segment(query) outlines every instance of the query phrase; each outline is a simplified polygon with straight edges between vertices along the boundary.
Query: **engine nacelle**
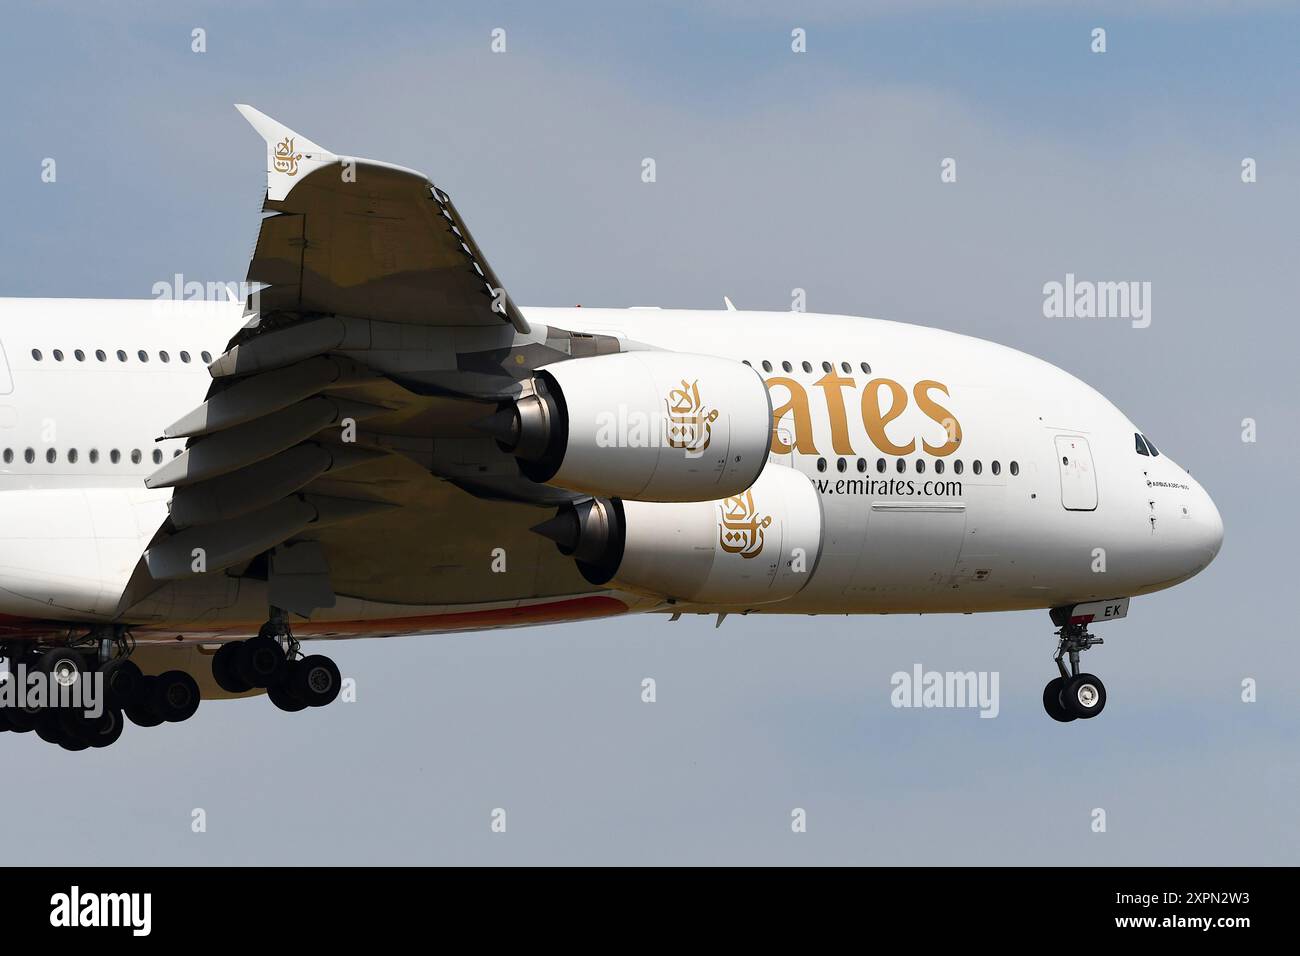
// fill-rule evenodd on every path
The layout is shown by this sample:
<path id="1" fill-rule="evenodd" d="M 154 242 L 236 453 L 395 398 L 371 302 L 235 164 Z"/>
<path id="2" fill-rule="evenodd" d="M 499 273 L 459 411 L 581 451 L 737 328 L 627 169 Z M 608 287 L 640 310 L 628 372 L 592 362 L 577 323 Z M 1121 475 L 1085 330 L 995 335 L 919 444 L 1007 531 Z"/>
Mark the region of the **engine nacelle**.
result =
<path id="1" fill-rule="evenodd" d="M 556 541 L 562 553 L 573 556 L 587 581 L 599 585 L 607 584 L 697 604 L 749 607 L 784 600 L 799 592 L 813 576 L 823 541 L 823 519 L 820 496 L 806 475 L 784 466 L 771 464 L 749 490 L 715 501 L 666 503 L 594 498 L 563 506 L 555 518 L 533 529 Z"/>
<path id="2" fill-rule="evenodd" d="M 503 448 L 515 455 L 526 478 L 591 495 L 646 501 L 707 501 L 741 493 L 758 478 L 768 458 L 773 412 L 765 383 L 752 368 L 727 359 L 686 353 L 635 351 L 562 361 L 539 370 L 526 393 L 496 419 L 496 432 Z"/>

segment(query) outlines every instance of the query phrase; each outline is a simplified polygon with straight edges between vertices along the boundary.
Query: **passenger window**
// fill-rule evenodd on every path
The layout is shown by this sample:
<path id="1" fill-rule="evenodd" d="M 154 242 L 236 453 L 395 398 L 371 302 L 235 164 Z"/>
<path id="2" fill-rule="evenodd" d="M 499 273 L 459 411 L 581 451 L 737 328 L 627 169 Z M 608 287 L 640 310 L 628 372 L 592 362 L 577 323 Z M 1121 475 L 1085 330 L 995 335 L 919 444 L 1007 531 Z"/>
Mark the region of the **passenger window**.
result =
<path id="1" fill-rule="evenodd" d="M 160 464 L 163 459 L 163 452 L 159 449 L 155 449 L 152 454 L 152 459 L 155 464 Z"/>
<path id="2" fill-rule="evenodd" d="M 764 372 L 772 372 L 773 368 L 769 360 L 762 360 L 762 367 Z"/>
<path id="3" fill-rule="evenodd" d="M 801 367 L 805 373 L 812 373 L 812 366 L 810 362 L 805 360 L 802 363 Z"/>
<path id="4" fill-rule="evenodd" d="M 904 473 L 906 469 L 906 463 L 905 459 L 899 458 L 896 463 L 896 471 L 899 473 Z"/>
<path id="5" fill-rule="evenodd" d="M 858 472 L 862 473 L 867 470 L 867 463 L 865 459 L 859 458 L 857 461 L 857 468 Z"/>
<path id="6" fill-rule="evenodd" d="M 138 358 L 142 363 L 146 363 L 150 360 L 147 352 L 143 350 L 138 350 L 137 354 Z"/>
<path id="7" fill-rule="evenodd" d="M 982 462 L 979 460 L 974 460 L 972 467 L 973 473 L 976 475 L 980 475 L 982 472 Z"/>
<path id="8" fill-rule="evenodd" d="M 74 356 L 78 362 L 84 362 L 86 357 L 84 351 L 80 349 L 76 349 L 74 352 Z"/>
<path id="9" fill-rule="evenodd" d="M 42 360 L 42 352 L 38 349 L 32 349 L 31 354 L 33 359 L 38 362 Z"/>
<path id="10" fill-rule="evenodd" d="M 827 461 L 823 458 L 818 458 L 816 467 L 817 467 L 818 472 L 825 472 L 827 467 Z"/>
<path id="11" fill-rule="evenodd" d="M 131 451 L 131 460 L 133 464 L 139 464 L 142 459 L 142 454 L 139 448 Z"/>
<path id="12" fill-rule="evenodd" d="M 127 362 L 127 353 L 123 350 L 116 350 L 116 356 L 119 362 Z"/>
<path id="13" fill-rule="evenodd" d="M 167 351 L 160 351 L 159 356 L 162 362 L 166 363 L 170 361 L 170 357 Z"/>
<path id="14" fill-rule="evenodd" d="M 878 458 L 876 465 L 876 469 L 877 473 L 884 473 L 887 466 L 885 458 Z"/>
<path id="15" fill-rule="evenodd" d="M 782 361 L 782 368 L 786 373 L 790 373 L 792 370 L 792 364 L 788 361 Z"/>
<path id="16" fill-rule="evenodd" d="M 844 374 L 849 374 L 852 372 L 852 368 L 849 362 L 845 361 L 841 363 L 841 369 Z"/>
<path id="17" fill-rule="evenodd" d="M 9 464 L 13 462 L 14 456 L 12 449 L 6 448 L 3 454 L 3 459 L 5 464 Z"/>
<path id="18" fill-rule="evenodd" d="M 183 350 L 179 353 L 182 363 L 189 363 L 191 359 L 190 358 L 190 354 L 186 351 Z M 746 360 L 743 364 L 750 365 L 750 361 Z"/>
<path id="19" fill-rule="evenodd" d="M 96 350 L 95 354 L 96 358 L 99 362 L 105 362 L 107 357 L 106 354 L 103 350 Z"/>
<path id="20" fill-rule="evenodd" d="M 89 460 L 91 464 L 96 464 L 99 459 L 99 452 L 95 449 L 91 449 L 89 452 Z"/>
<path id="21" fill-rule="evenodd" d="M 203 351 L 201 354 L 202 361 L 207 364 L 209 364 L 212 362 L 212 358 L 211 353 L 207 351 Z"/>
<path id="22" fill-rule="evenodd" d="M 871 369 L 870 365 L 866 362 L 862 362 L 860 367 L 861 367 L 863 373 L 869 375 L 871 374 Z"/>
<path id="23" fill-rule="evenodd" d="M 57 458 L 57 453 L 55 449 L 51 448 L 46 451 L 46 462 L 52 464 L 56 462 Z"/>
<path id="24" fill-rule="evenodd" d="M 961 459 L 954 462 L 954 472 L 959 475 L 963 473 L 964 469 L 964 465 Z"/>
<path id="25" fill-rule="evenodd" d="M 119 450 L 113 449 L 110 453 L 110 459 L 111 463 L 116 464 L 120 462 L 121 455 Z"/>
<path id="26" fill-rule="evenodd" d="M 1012 476 L 1017 476 L 1019 473 L 1019 464 L 1015 461 L 1010 462 L 1010 472 Z"/>
<path id="27" fill-rule="evenodd" d="M 62 351 L 58 349 L 54 349 L 52 353 L 55 360 L 61 363 L 64 359 L 64 355 Z"/>
<path id="28" fill-rule="evenodd" d="M 995 460 L 991 465 L 992 472 L 995 476 L 1000 475 L 1001 471 L 1001 467 L 1000 462 Z"/>
<path id="29" fill-rule="evenodd" d="M 24 461 L 29 464 L 34 463 L 35 459 L 35 451 L 31 448 L 27 448 L 24 453 Z"/>
<path id="30" fill-rule="evenodd" d="M 925 469 L 925 464 L 924 459 L 917 458 L 915 465 L 916 473 L 924 473 Z"/>
<path id="31" fill-rule="evenodd" d="M 78 461 L 78 453 L 76 449 L 70 449 L 67 456 L 68 463 L 74 464 Z"/>
<path id="32" fill-rule="evenodd" d="M 945 463 L 942 459 L 938 459 L 935 463 L 934 469 L 937 474 L 942 474 L 945 470 Z"/>
<path id="33" fill-rule="evenodd" d="M 842 473 L 846 471 L 847 467 L 847 463 L 846 459 L 841 457 L 837 462 L 837 470 Z"/>
<path id="34" fill-rule="evenodd" d="M 833 365 L 828 361 L 823 361 L 821 365 L 823 372 L 830 373 L 833 371 Z"/>

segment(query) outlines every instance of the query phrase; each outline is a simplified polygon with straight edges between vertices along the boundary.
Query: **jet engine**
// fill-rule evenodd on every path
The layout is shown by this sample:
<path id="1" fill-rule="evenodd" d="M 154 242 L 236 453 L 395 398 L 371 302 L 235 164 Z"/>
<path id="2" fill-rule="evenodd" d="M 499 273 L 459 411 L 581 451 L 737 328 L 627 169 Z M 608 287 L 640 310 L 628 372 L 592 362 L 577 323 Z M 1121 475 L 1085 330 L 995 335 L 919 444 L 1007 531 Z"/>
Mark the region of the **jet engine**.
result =
<path id="1" fill-rule="evenodd" d="M 752 368 L 730 360 L 686 353 L 634 351 L 562 361 L 542 368 L 525 386 L 524 394 L 482 425 L 519 463 L 523 475 L 534 481 L 593 495 L 645 501 L 703 502 L 741 493 L 757 480 L 767 460 L 772 426 L 771 404 L 764 381 Z"/>
<path id="2" fill-rule="evenodd" d="M 593 498 L 562 506 L 557 516 L 533 529 L 556 542 L 562 553 L 574 557 L 583 576 L 597 586 L 606 584 L 697 604 L 746 607 L 784 600 L 799 592 L 813 576 L 824 538 L 821 500 L 810 480 L 802 473 L 781 465 L 770 465 L 752 486 L 733 496 L 710 501 L 672 503 Z"/>

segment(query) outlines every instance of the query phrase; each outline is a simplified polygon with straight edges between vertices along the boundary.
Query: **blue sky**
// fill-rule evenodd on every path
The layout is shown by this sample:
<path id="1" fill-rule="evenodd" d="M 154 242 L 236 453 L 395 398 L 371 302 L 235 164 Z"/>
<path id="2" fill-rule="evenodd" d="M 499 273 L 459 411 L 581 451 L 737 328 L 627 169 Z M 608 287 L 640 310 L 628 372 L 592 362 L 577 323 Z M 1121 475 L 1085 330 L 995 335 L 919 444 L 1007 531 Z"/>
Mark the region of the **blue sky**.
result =
<path id="1" fill-rule="evenodd" d="M 263 190 L 261 143 L 230 105 L 248 101 L 328 148 L 420 168 L 451 193 L 495 268 L 523 304 L 712 307 L 727 293 L 743 308 L 788 308 L 792 287 L 807 289 L 810 309 L 912 321 L 986 337 L 1042 356 L 1099 387 L 1211 491 L 1228 526 L 1225 550 L 1209 571 L 1179 588 L 1142 599 L 1087 660 L 1112 693 L 1105 716 L 1089 725 L 1052 725 L 1039 706 L 1053 648 L 1046 612 L 965 617 L 700 620 L 647 620 L 343 645 L 332 652 L 359 685 L 359 702 L 287 718 L 264 701 L 207 703 L 187 725 L 132 733 L 108 753 L 68 755 L 28 739 L 4 739 L 10 775 L 45 781 L 67 860 L 102 862 L 424 862 L 1295 863 L 1299 652 L 1288 634 L 1296 519 L 1288 509 L 1297 465 L 1294 275 L 1300 212 L 1296 9 L 1278 4 L 887 3 L 519 4 L 11 4 L 0 40 L 0 83 L 5 89 L 0 294 L 146 297 L 159 279 L 242 280 Z M 1153 282 L 1152 328 L 1044 320 L 1041 287 L 1066 274 Z M 889 675 L 919 662 L 929 668 L 999 670 L 1002 716 L 889 708 Z M 113 833 L 77 809 L 89 788 L 132 794 Z M 51 848 L 48 831 L 13 834 L 4 852 L 28 859 Z M 503 840 L 487 834 L 487 810 L 504 804 L 516 822 Z M 806 840 L 788 833 L 789 807 L 810 809 Z M 957 157 L 959 183 L 940 187 L 938 161 Z M 658 679 L 660 703 L 639 703 L 642 677 Z M 1088 812 L 1106 806 L 1111 832 L 1092 834 Z M 1259 679 L 1259 703 L 1239 702 L 1242 678 Z M 1108 29 L 1108 53 L 1088 52 L 1092 27 Z M 644 156 L 659 163 L 653 190 L 638 182 Z M 208 809 L 209 833 L 189 832 L 192 807 Z M 508 54 L 488 52 L 492 28 L 507 29 Z M 808 54 L 789 52 L 793 27 L 808 29 Z M 1259 161 L 1259 183 L 1239 182 L 1244 156 Z M 42 158 L 58 160 L 58 183 L 40 182 Z M 192 28 L 207 29 L 208 53 L 190 52 Z M 1259 421 L 1259 443 L 1240 441 L 1245 416 Z"/>

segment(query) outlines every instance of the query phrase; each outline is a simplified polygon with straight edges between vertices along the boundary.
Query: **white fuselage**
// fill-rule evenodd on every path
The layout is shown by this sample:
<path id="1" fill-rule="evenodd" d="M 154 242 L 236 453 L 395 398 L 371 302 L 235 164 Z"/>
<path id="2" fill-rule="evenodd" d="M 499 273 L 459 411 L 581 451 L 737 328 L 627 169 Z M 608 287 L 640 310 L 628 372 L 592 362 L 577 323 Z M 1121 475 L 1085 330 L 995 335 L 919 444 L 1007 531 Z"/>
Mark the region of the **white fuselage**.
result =
<path id="1" fill-rule="evenodd" d="M 1021 352 L 939 330 L 868 319 L 795 313 L 570 309 L 528 309 L 530 323 L 600 333 L 663 349 L 710 354 L 747 362 L 762 373 L 778 413 L 773 460 L 807 473 L 821 493 L 826 532 L 815 575 L 794 598 L 760 609 L 774 613 L 956 612 L 1046 607 L 1144 593 L 1177 584 L 1207 566 L 1219 549 L 1223 525 L 1209 495 L 1167 455 L 1138 454 L 1137 427 L 1098 392 L 1061 370 Z M 170 491 L 145 489 L 144 478 L 184 446 L 181 440 L 155 441 L 166 426 L 202 402 L 211 383 L 206 367 L 244 322 L 241 304 L 147 301 L 0 299 L 0 619 L 16 634 L 53 622 L 90 623 L 121 619 L 118 605 L 127 579 L 166 515 Z M 415 608 L 345 599 L 318 618 L 326 632 L 350 636 L 559 620 L 617 609 L 658 609 L 655 601 L 617 593 L 597 612 L 579 594 L 532 617 L 494 618 L 492 606 L 465 607 L 450 599 Z M 169 595 L 171 611 L 154 610 L 148 624 L 155 632 L 241 633 L 265 611 L 265 593 L 219 576 Z M 535 595 L 521 592 L 502 604 L 515 609 Z M 328 621 L 352 623 L 330 631 Z"/>

